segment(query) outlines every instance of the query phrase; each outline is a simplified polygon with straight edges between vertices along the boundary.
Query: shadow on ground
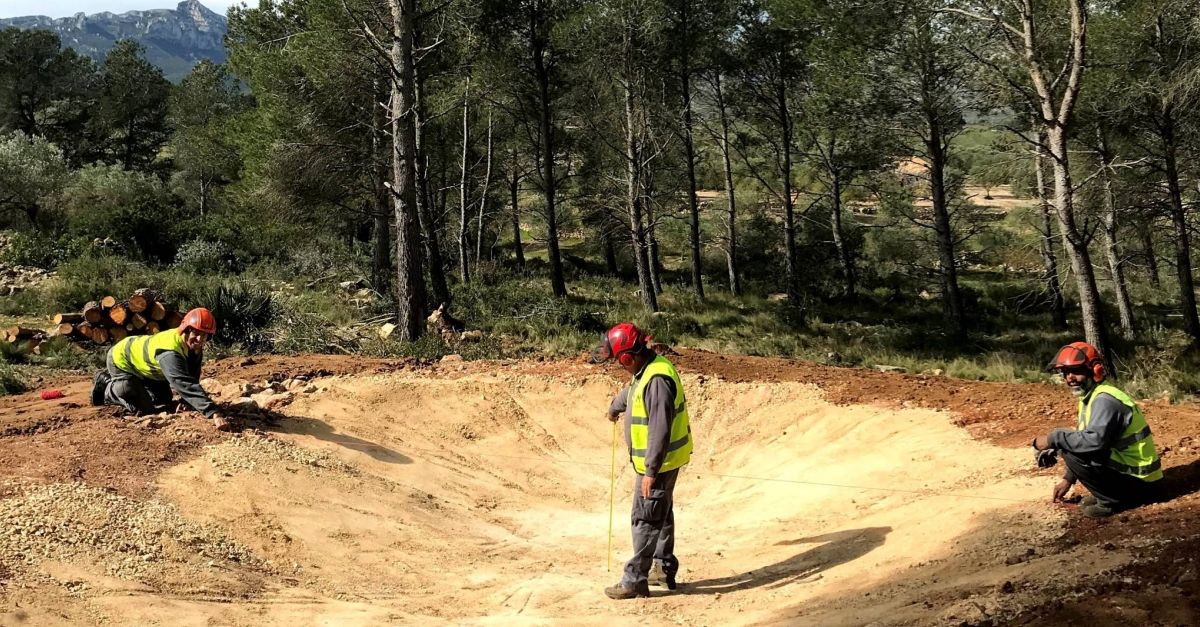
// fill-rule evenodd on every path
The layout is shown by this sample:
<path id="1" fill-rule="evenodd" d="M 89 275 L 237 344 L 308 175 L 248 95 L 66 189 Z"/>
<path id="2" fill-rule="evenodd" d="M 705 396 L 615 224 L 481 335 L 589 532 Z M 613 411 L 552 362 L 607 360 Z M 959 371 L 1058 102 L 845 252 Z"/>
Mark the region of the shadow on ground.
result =
<path id="1" fill-rule="evenodd" d="M 832 567 L 858 559 L 883 544 L 888 533 L 892 531 L 892 527 L 873 527 L 841 531 L 776 543 L 783 546 L 800 545 L 818 545 L 783 561 L 754 570 L 732 576 L 680 583 L 680 594 L 692 595 L 722 593 L 761 587 L 773 588 L 810 577 Z"/>
<path id="2" fill-rule="evenodd" d="M 261 415 L 249 419 L 245 418 L 239 419 L 243 427 L 258 427 L 265 431 L 309 436 L 322 441 L 333 443 L 354 451 L 366 454 L 378 461 L 393 464 L 412 464 L 412 459 L 399 452 L 374 442 L 343 433 L 338 432 L 326 422 L 313 417 L 290 415 L 264 409 Z"/>

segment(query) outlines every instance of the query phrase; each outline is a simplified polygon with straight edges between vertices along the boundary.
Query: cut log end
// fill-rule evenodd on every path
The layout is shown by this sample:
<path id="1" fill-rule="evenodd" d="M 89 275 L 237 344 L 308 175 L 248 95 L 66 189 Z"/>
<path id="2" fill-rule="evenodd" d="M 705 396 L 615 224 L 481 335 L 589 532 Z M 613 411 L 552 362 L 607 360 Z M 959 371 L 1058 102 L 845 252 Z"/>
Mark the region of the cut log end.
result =
<path id="1" fill-rule="evenodd" d="M 125 324 L 127 320 L 129 312 L 125 305 L 121 304 L 117 304 L 110 309 L 108 313 L 109 318 L 117 327 Z"/>
<path id="2" fill-rule="evenodd" d="M 135 313 L 140 313 L 145 311 L 154 303 L 155 299 L 151 290 L 145 288 L 136 290 L 130 297 L 128 301 L 129 310 Z"/>
<path id="3" fill-rule="evenodd" d="M 104 310 L 110 309 L 117 304 L 117 300 L 113 295 L 109 295 L 104 297 L 100 300 L 100 305 Z"/>
<path id="4" fill-rule="evenodd" d="M 104 313 L 98 301 L 91 301 L 86 304 L 83 309 L 83 314 L 84 318 L 88 323 L 93 324 L 99 323 L 103 317 Z"/>
<path id="5" fill-rule="evenodd" d="M 56 325 L 69 324 L 74 325 L 84 321 L 84 317 L 82 313 L 59 313 L 53 317 L 53 324 Z"/>

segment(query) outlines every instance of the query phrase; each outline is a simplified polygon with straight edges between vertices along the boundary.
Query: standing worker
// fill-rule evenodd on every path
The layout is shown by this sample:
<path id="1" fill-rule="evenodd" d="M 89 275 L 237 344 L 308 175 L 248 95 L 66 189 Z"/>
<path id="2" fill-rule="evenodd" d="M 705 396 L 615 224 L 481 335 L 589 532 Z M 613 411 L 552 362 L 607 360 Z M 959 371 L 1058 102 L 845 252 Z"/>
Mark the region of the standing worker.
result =
<path id="1" fill-rule="evenodd" d="M 1060 349 L 1047 369 L 1061 374 L 1066 385 L 1079 400 L 1077 429 L 1056 429 L 1033 440 L 1040 467 L 1053 465 L 1056 453 L 1061 452 L 1066 468 L 1063 479 L 1055 486 L 1052 496 L 1054 501 L 1061 501 L 1077 480 L 1092 494 L 1081 501 L 1081 512 L 1088 517 L 1099 518 L 1154 501 L 1159 495 L 1158 482 L 1162 477 L 1161 464 L 1148 423 L 1139 407 L 1125 392 L 1105 382 L 1107 374 L 1103 359 L 1097 349 L 1084 342 L 1075 342 Z"/>
<path id="2" fill-rule="evenodd" d="M 172 399 L 172 390 L 179 393 L 184 403 L 211 420 L 217 430 L 228 430 L 229 424 L 199 383 L 204 344 L 216 333 L 216 321 L 210 310 L 197 308 L 188 312 L 177 329 L 170 329 L 152 335 L 130 336 L 117 343 L 107 352 L 106 368 L 95 375 L 92 396 L 93 405 L 118 405 L 135 414 L 155 413 L 156 406 L 168 405 Z"/>
<path id="3" fill-rule="evenodd" d="M 631 522 L 634 555 L 625 565 L 621 582 L 604 590 L 607 596 L 614 599 L 648 597 L 650 582 L 675 590 L 679 563 L 674 554 L 675 532 L 673 509 L 673 494 L 680 468 L 689 462 L 693 446 L 686 403 L 681 381 L 673 364 L 648 346 L 649 338 L 632 323 L 620 323 L 606 332 L 598 353 L 604 360 L 615 359 L 633 376 L 629 384 L 615 395 L 608 411 L 608 420 L 615 422 L 624 413 L 624 431 L 630 459 L 635 470 Z"/>

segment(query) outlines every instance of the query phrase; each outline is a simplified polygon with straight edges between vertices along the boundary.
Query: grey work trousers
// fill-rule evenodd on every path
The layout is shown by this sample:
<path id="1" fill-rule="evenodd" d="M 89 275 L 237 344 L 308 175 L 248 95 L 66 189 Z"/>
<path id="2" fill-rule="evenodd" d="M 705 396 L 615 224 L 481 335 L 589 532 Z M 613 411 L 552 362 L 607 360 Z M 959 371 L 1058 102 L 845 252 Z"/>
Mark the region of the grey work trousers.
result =
<path id="1" fill-rule="evenodd" d="M 119 406 L 136 415 L 156 413 L 160 407 L 169 406 L 173 395 L 170 385 L 165 381 L 149 380 L 141 378 L 121 370 L 114 364 L 111 349 L 107 355 L 106 364 L 107 372 L 111 378 L 105 390 L 105 404 Z"/>
<path id="2" fill-rule="evenodd" d="M 1121 473 L 1108 467 L 1089 464 L 1084 458 L 1062 450 L 1063 461 L 1074 476 L 1097 500 L 1102 505 L 1114 510 L 1125 510 L 1155 501 L 1160 498 L 1160 481 L 1148 482 L 1126 474 Z"/>
<path id="3" fill-rule="evenodd" d="M 650 498 L 643 498 L 641 494 L 642 475 L 635 473 L 631 521 L 634 556 L 626 563 L 621 583 L 630 586 L 645 583 L 653 561 L 659 561 L 667 577 L 673 579 L 678 571 L 679 563 L 674 553 L 675 529 L 673 510 L 673 492 L 679 471 L 678 469 L 657 474 L 650 492 Z"/>

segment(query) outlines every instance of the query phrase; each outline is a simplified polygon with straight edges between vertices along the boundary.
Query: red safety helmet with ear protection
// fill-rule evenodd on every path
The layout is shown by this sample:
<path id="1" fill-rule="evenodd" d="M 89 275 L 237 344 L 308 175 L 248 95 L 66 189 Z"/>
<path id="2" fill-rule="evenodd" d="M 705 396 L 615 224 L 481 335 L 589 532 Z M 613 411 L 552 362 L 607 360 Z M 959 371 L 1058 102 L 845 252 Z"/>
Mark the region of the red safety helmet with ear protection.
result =
<path id="1" fill-rule="evenodd" d="M 205 334 L 211 335 L 215 334 L 217 329 L 216 325 L 215 318 L 209 310 L 201 307 L 190 310 L 185 316 L 179 327 L 181 334 L 190 328 Z"/>
<path id="2" fill-rule="evenodd" d="M 1103 359 L 1098 350 L 1086 342 L 1079 341 L 1066 345 L 1059 349 L 1054 358 L 1047 366 L 1047 371 L 1058 371 L 1086 369 L 1090 370 L 1094 382 L 1099 383 L 1103 381 L 1107 375 L 1106 367 Z"/>
<path id="3" fill-rule="evenodd" d="M 637 354 L 644 350 L 650 340 L 648 336 L 632 323 L 624 322 L 611 327 L 602 337 L 602 342 L 597 355 L 601 361 L 616 358 L 623 367 L 628 368 L 632 367 L 633 361 Z"/>

